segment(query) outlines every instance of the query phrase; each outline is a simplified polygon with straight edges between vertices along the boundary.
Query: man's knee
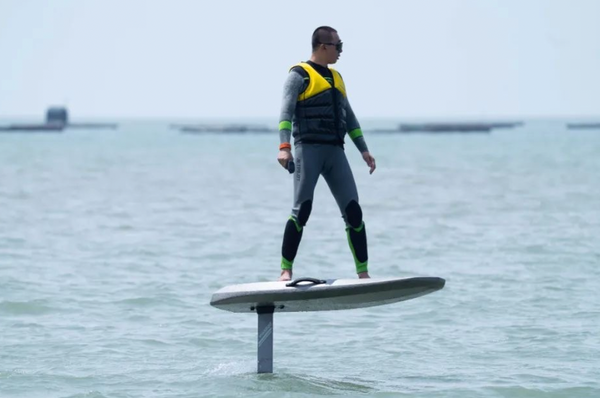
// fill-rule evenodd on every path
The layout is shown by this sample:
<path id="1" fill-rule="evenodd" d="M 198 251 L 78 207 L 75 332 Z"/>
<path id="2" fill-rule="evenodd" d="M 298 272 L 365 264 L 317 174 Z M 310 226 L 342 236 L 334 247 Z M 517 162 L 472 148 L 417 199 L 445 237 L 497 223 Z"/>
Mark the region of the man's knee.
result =
<path id="1" fill-rule="evenodd" d="M 297 219 L 300 226 L 304 227 L 306 224 L 309 218 L 312 208 L 312 202 L 311 200 L 307 200 L 300 205 L 300 210 L 299 208 Z"/>
<path id="2" fill-rule="evenodd" d="M 362 224 L 363 220 L 362 211 L 360 206 L 357 201 L 353 200 L 345 207 L 345 220 L 351 227 L 355 228 L 359 228 Z"/>

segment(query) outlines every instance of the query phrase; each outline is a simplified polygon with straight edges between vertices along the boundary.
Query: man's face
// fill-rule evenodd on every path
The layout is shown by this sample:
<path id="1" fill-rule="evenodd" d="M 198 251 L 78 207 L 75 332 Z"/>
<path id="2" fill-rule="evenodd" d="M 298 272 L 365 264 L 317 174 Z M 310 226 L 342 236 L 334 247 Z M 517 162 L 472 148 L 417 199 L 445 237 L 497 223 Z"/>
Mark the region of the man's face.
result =
<path id="1" fill-rule="evenodd" d="M 332 34 L 332 38 L 331 42 L 323 43 L 325 50 L 328 64 L 335 64 L 339 58 L 342 51 L 342 43 L 339 37 L 338 33 L 334 32 Z"/>

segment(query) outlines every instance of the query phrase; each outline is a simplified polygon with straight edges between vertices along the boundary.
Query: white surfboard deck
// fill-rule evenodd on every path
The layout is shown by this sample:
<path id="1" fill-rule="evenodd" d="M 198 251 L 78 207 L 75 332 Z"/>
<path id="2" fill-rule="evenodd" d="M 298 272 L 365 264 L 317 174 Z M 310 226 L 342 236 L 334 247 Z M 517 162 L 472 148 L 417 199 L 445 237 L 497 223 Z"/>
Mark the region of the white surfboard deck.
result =
<path id="1" fill-rule="evenodd" d="M 445 279 L 437 277 L 408 277 L 410 278 L 360 279 L 339 279 L 317 280 L 318 284 L 311 282 L 299 282 L 294 286 L 286 286 L 291 282 L 262 282 L 232 285 L 222 288 L 214 293 L 210 304 L 216 308 L 228 311 L 242 313 L 256 313 L 258 308 L 274 307 L 274 312 L 328 311 L 361 308 L 388 304 L 408 300 L 428 294 L 443 288 L 445 284 Z M 298 277 L 295 281 L 303 279 Z"/>

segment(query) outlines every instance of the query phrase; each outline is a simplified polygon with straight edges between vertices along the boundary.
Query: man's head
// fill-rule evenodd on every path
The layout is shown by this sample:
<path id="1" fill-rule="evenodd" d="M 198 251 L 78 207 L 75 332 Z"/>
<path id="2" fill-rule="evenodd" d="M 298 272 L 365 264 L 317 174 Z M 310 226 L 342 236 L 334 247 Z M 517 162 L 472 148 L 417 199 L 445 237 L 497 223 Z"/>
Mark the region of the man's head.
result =
<path id="1" fill-rule="evenodd" d="M 335 64 L 342 52 L 342 43 L 336 30 L 328 26 L 321 26 L 314 30 L 312 37 L 312 47 L 313 55 L 327 64 Z"/>

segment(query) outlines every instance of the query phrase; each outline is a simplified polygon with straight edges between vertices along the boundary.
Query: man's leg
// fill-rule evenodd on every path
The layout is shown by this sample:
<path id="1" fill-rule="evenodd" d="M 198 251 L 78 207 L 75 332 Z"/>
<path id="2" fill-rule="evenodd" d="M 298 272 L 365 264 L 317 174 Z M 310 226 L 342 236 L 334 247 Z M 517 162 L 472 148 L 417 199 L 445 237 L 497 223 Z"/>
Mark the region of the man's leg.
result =
<path id="1" fill-rule="evenodd" d="M 322 164 L 318 154 L 318 148 L 312 145 L 298 145 L 296 148 L 295 161 L 296 167 L 294 175 L 294 204 L 292 210 L 292 214 L 288 220 L 285 227 L 282 246 L 281 274 L 279 280 L 291 280 L 293 264 L 302 237 L 304 226 L 306 225 L 312 209 L 312 203 L 314 192 L 320 173 Z"/>
<path id="2" fill-rule="evenodd" d="M 303 232 L 303 229 L 307 222 L 312 208 L 312 200 L 307 200 L 301 204 L 298 213 L 298 215 L 292 214 L 288 220 L 285 227 L 282 246 L 281 275 L 279 280 L 291 280 L 292 274 L 293 263 L 296 256 Z"/>
<path id="3" fill-rule="evenodd" d="M 368 278 L 368 256 L 366 230 L 364 222 L 362 219 L 362 211 L 357 201 L 351 200 L 344 210 L 344 218 L 346 222 L 346 229 L 348 241 L 351 250 L 355 261 L 356 269 L 359 278 Z"/>
<path id="4" fill-rule="evenodd" d="M 359 278 L 369 278 L 368 269 L 368 256 L 366 230 L 362 214 L 362 210 L 358 202 L 358 195 L 356 186 L 352 172 L 343 149 L 339 147 L 332 147 L 328 162 L 325 169 L 324 176 L 339 207 L 346 224 L 346 232 L 348 241 L 355 263 L 356 271 Z"/>

